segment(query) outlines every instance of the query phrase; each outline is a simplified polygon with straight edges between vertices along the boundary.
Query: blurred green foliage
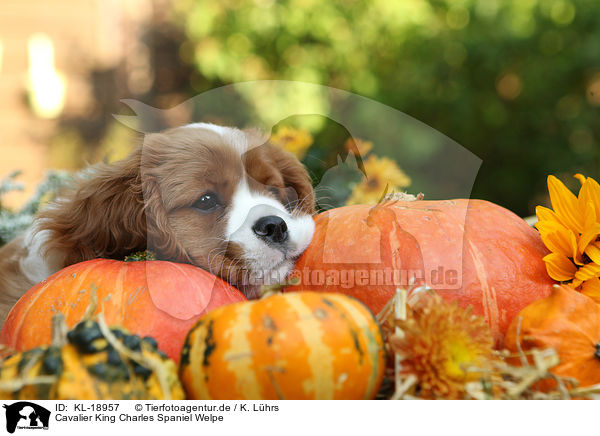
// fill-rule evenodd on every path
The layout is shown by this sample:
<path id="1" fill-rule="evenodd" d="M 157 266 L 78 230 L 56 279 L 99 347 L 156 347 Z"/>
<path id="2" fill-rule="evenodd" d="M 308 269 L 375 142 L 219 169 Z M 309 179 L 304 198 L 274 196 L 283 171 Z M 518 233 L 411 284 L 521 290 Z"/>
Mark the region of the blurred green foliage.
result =
<path id="1" fill-rule="evenodd" d="M 400 110 L 447 135 L 483 159 L 483 163 L 472 196 L 497 202 L 522 215 L 532 214 L 534 205 L 545 202 L 546 174 L 555 174 L 565 180 L 578 171 L 597 178 L 600 165 L 600 2 L 593 0 L 388 0 L 323 2 L 314 0 L 258 0 L 242 2 L 231 0 L 181 0 L 173 3 L 172 22 L 184 32 L 179 54 L 184 63 L 193 66 L 188 96 L 225 84 L 248 80 L 281 79 L 312 82 L 344 89 L 376 100 Z M 348 134 L 341 129 L 328 130 L 325 124 L 315 133 L 315 143 L 308 153 L 326 161 L 331 144 L 341 147 Z"/>

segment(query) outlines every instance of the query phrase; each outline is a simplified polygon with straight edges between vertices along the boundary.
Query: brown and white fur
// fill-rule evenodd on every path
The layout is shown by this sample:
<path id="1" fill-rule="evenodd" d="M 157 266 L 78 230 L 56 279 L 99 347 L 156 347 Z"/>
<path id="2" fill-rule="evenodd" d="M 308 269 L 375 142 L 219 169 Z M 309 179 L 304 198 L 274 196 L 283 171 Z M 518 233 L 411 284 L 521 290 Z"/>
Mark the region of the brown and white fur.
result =
<path id="1" fill-rule="evenodd" d="M 193 264 L 210 271 L 236 286 L 252 298 L 261 284 L 278 283 L 290 272 L 298 256 L 308 247 L 314 231 L 314 194 L 307 171 L 294 156 L 268 143 L 256 132 L 202 123 L 197 123 L 146 136 L 142 144 L 127 158 L 113 164 L 100 164 L 90 168 L 75 183 L 72 189 L 44 210 L 26 232 L 0 249 L 0 324 L 20 296 L 32 286 L 65 266 L 95 258 L 122 259 L 132 252 L 150 249 L 161 259 Z"/>

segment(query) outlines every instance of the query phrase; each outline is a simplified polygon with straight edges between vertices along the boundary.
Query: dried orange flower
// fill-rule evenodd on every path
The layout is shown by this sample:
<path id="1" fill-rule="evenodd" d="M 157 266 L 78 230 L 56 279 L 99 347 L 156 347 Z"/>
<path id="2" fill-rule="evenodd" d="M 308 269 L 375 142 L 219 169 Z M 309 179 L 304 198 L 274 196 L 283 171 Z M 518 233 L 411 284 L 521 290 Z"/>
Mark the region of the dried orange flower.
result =
<path id="1" fill-rule="evenodd" d="M 574 176 L 580 181 L 582 185 L 577 197 L 558 179 L 553 176 L 548 176 L 548 187 L 553 210 L 540 206 L 535 209 L 539 221 L 535 226 L 540 233 L 543 242 L 551 252 L 544 259 L 548 273 L 552 278 L 582 292 L 600 304 L 600 186 L 594 179 L 578 174 Z"/>
<path id="2" fill-rule="evenodd" d="M 417 377 L 416 393 L 420 398 L 431 399 L 465 399 L 465 384 L 483 378 L 484 370 L 489 369 L 493 358 L 493 337 L 487 324 L 483 318 L 472 313 L 471 308 L 466 309 L 460 308 L 456 302 L 448 303 L 435 294 L 420 299 L 418 305 L 412 308 L 406 321 L 398 321 L 397 325 L 401 328 L 401 333 L 392 336 L 389 341 L 391 349 L 401 357 L 401 375 L 413 375 Z"/>
<path id="3" fill-rule="evenodd" d="M 270 141 L 274 144 L 294 154 L 298 159 L 302 159 L 305 155 L 307 150 L 313 142 L 313 138 L 307 130 L 298 128 L 294 128 L 287 126 L 282 126 L 271 136 Z"/>

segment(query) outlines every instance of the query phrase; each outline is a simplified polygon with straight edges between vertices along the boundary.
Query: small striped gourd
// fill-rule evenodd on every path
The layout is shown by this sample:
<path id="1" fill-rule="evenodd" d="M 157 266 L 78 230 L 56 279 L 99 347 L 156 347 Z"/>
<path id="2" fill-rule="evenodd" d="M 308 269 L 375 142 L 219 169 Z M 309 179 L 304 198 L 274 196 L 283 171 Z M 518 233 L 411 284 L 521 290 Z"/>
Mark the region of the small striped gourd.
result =
<path id="1" fill-rule="evenodd" d="M 53 344 L 15 353 L 0 361 L 0 399 L 90 400 L 123 399 L 150 400 L 183 399 L 184 393 L 177 377 L 176 364 L 160 351 L 155 340 L 150 337 L 140 338 L 119 327 L 106 328 L 112 335 L 111 343 L 97 322 L 89 320 L 80 322 L 66 336 L 66 326 L 62 314 L 53 319 Z"/>
<path id="2" fill-rule="evenodd" d="M 180 368 L 180 378 L 189 399 L 241 399 L 245 400 L 292 399 L 374 399 L 381 383 L 385 366 L 385 352 L 380 330 L 369 309 L 357 300 L 340 294 L 299 292 L 275 295 L 261 300 L 234 304 L 216 309 L 203 317 L 188 334 L 182 353 Z"/>

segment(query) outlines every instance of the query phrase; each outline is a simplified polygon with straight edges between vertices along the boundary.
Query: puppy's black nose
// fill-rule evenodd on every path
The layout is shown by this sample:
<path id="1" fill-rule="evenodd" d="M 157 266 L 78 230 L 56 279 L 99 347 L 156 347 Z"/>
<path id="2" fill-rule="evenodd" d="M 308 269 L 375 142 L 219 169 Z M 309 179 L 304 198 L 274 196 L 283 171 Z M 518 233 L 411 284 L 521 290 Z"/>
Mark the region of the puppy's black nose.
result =
<path id="1" fill-rule="evenodd" d="M 256 221 L 252 229 L 257 236 L 269 242 L 279 244 L 283 242 L 287 239 L 288 233 L 287 225 L 283 219 L 277 216 L 272 215 L 268 216 L 262 217 Z"/>

